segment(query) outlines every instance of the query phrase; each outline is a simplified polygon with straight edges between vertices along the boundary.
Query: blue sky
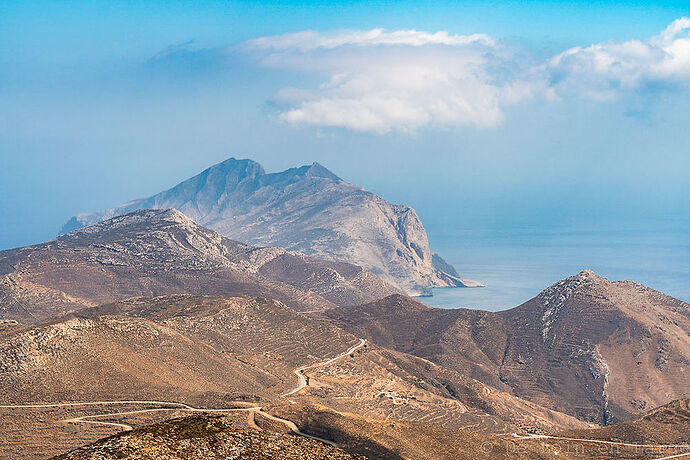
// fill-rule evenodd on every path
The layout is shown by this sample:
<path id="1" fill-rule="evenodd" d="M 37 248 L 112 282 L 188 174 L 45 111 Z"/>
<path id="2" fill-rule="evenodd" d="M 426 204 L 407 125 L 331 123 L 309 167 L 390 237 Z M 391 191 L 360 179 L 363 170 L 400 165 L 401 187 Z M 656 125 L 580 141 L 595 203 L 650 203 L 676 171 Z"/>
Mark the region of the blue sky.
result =
<path id="1" fill-rule="evenodd" d="M 230 156 L 255 158 L 271 171 L 318 160 L 344 178 L 418 210 L 432 236 L 464 231 L 492 232 L 526 228 L 686 228 L 690 204 L 690 52 L 687 2 L 388 2 L 45 2 L 4 0 L 0 8 L 0 249 L 51 239 L 71 214 L 101 209 L 162 190 Z"/>

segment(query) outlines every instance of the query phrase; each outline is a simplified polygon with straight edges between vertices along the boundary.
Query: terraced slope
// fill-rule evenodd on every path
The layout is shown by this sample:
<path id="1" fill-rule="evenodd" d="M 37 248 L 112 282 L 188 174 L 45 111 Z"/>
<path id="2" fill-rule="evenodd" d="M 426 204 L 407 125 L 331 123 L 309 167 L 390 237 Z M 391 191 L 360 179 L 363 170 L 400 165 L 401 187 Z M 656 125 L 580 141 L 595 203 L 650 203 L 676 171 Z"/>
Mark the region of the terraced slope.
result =
<path id="1" fill-rule="evenodd" d="M 313 320 L 306 316 L 298 314 L 280 302 L 261 298 L 174 295 L 154 298 L 136 298 L 79 311 L 76 316 L 89 318 L 104 315 L 112 315 L 136 317 L 162 324 L 197 343 L 202 343 L 223 356 L 233 357 L 272 374 L 284 382 L 283 386 L 275 389 L 275 393 L 280 394 L 287 388 L 295 384 L 294 368 L 335 356 L 359 342 L 357 338 L 328 323 Z"/>
<path id="2" fill-rule="evenodd" d="M 22 456 L 35 450 L 35 432 L 50 433 L 66 442 L 65 431 L 70 425 L 78 429 L 82 439 L 94 439 L 89 433 L 103 435 L 104 426 L 111 431 L 139 425 L 142 414 L 178 414 L 193 407 L 225 410 L 245 404 L 264 405 L 271 402 L 321 402 L 345 410 L 376 418 L 417 420 L 487 432 L 548 432 L 582 426 L 571 417 L 548 410 L 431 363 L 403 353 L 372 347 L 329 323 L 297 313 L 280 302 L 258 298 L 240 298 L 176 295 L 156 298 L 138 298 L 80 310 L 44 325 L 30 326 L 8 324 L 0 334 L 0 384 L 2 420 L 10 420 L 13 443 L 9 452 L 0 447 L 0 453 Z M 124 404 L 123 409 L 112 409 L 112 404 Z M 48 418 L 70 411 L 60 419 Z M 252 428 L 259 422 L 250 420 L 246 423 Z M 32 410 L 44 415 L 31 417 Z"/>
<path id="3" fill-rule="evenodd" d="M 21 404 L 41 402 L 130 400 L 163 400 L 202 404 L 217 403 L 239 395 L 267 394 L 267 388 L 282 385 L 281 379 L 234 357 L 220 354 L 202 343 L 192 341 L 171 328 L 145 319 L 120 316 L 104 316 L 95 318 L 72 318 L 49 324 L 30 327 L 19 327 L 0 333 L 0 401 L 4 404 Z"/>
<path id="4" fill-rule="evenodd" d="M 528 445 L 518 444 L 509 437 L 483 434 L 465 430 L 443 428 L 433 423 L 376 419 L 347 412 L 336 411 L 321 405 L 285 405 L 273 408 L 274 412 L 283 417 L 289 417 L 306 430 L 334 439 L 339 447 L 352 453 L 360 454 L 372 459 L 447 460 L 464 459 L 468 460 L 483 459 L 534 459 L 583 458 L 571 456 L 564 452 L 557 456 L 553 456 L 553 450 L 544 448 L 538 444 Z"/>
<path id="5" fill-rule="evenodd" d="M 487 432 L 506 432 L 523 428 L 530 431 L 547 432 L 579 425 L 574 419 L 545 409 L 497 390 L 470 378 L 410 356 L 381 349 L 366 346 L 356 352 L 358 359 L 345 359 L 306 372 L 313 377 L 308 388 L 300 394 L 291 394 L 290 398 L 297 399 L 306 394 L 333 400 L 330 404 L 364 414 L 410 420 L 431 420 L 444 426 L 468 427 Z M 294 385 L 293 369 L 302 365 L 321 361 L 322 357 L 334 356 L 358 343 L 356 338 L 328 324 L 298 315 L 276 302 L 262 299 L 242 299 L 189 296 L 168 296 L 170 297 L 134 299 L 81 311 L 79 315 L 89 316 L 107 314 L 130 315 L 160 322 L 186 336 L 209 345 L 218 351 L 264 369 Z"/>
<path id="6" fill-rule="evenodd" d="M 381 348 L 374 345 L 368 345 L 354 353 L 354 359 L 345 359 L 308 371 L 311 383 L 301 393 L 289 397 L 293 400 L 306 403 L 327 405 L 340 411 L 356 413 L 369 418 L 397 421 L 416 421 L 435 424 L 448 429 L 464 429 L 475 432 L 492 433 L 551 433 L 568 428 L 586 427 L 586 424 L 570 416 L 541 407 L 458 373 L 413 356 Z"/>
<path id="7" fill-rule="evenodd" d="M 335 356 L 358 343 L 358 339 L 329 324 L 315 321 L 295 312 L 279 302 L 266 299 L 205 297 L 178 295 L 170 297 L 132 300 L 81 311 L 45 325 L 12 327 L 0 333 L 0 361 L 3 365 L 0 381 L 3 402 L 115 400 L 148 399 L 196 403 L 203 402 L 203 395 L 277 395 L 296 384 L 295 367 Z"/>
<path id="8" fill-rule="evenodd" d="M 0 252 L 0 318 L 30 324 L 42 321 L 61 313 L 137 296 L 151 296 L 184 293 L 219 295 L 251 295 L 277 299 L 297 310 L 319 310 L 371 300 L 397 291 L 363 268 L 348 264 L 318 260 L 278 248 L 258 248 L 231 241 L 212 231 L 199 226 L 180 212 L 173 210 L 141 210 L 66 234 L 44 244 Z"/>
<path id="9" fill-rule="evenodd" d="M 75 440 L 93 440 L 129 426 L 139 426 L 143 415 L 174 416 L 193 407 L 217 409 L 240 408 L 275 398 L 300 384 L 294 369 L 333 359 L 361 341 L 329 324 L 312 320 L 277 301 L 251 298 L 225 298 L 179 295 L 166 298 L 138 299 L 80 311 L 43 325 L 27 326 L 8 324 L 0 333 L 0 425 L 9 444 L 0 443 L 0 458 L 24 458 L 53 448 L 45 439 L 61 440 L 57 445 L 76 447 Z"/>
<path id="10" fill-rule="evenodd" d="M 610 426 L 587 430 L 573 430 L 560 433 L 561 436 L 612 441 L 622 441 L 627 443 L 681 445 L 686 445 L 685 451 L 690 452 L 690 399 L 680 399 L 647 412 L 643 415 L 628 421 L 621 422 Z"/>

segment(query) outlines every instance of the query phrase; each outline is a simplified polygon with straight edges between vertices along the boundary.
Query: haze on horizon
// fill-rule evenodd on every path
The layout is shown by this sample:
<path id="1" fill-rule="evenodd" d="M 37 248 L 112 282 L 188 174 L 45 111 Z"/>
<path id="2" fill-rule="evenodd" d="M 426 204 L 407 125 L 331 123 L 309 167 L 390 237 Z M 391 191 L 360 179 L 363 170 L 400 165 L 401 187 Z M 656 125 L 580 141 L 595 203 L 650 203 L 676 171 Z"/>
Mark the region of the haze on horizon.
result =
<path id="1" fill-rule="evenodd" d="M 409 204 L 418 211 L 433 240 L 468 234 L 513 234 L 536 229 L 597 231 L 602 229 L 686 232 L 690 225 L 690 129 L 690 11 L 680 2 L 570 2 L 566 4 L 498 2 L 367 3 L 273 2 L 108 2 L 76 3 L 9 0 L 0 7 L 0 250 L 54 238 L 69 215 L 94 211 L 159 192 L 230 156 L 255 159 L 270 172 L 318 161 L 344 179 L 378 193 L 390 201 Z"/>

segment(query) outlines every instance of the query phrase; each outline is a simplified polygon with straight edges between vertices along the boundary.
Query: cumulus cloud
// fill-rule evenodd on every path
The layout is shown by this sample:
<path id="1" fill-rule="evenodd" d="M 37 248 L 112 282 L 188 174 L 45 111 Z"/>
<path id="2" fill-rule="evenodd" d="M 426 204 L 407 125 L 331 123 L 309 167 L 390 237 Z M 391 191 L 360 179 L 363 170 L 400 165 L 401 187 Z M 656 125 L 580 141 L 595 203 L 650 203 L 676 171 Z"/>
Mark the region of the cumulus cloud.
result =
<path id="1" fill-rule="evenodd" d="M 527 97 L 533 90 L 532 85 L 513 77 L 512 72 L 506 72 L 504 63 L 513 56 L 487 35 L 453 35 L 446 32 L 429 33 L 412 30 L 386 31 L 377 29 L 369 31 L 356 31 L 333 34 L 321 34 L 313 31 L 259 38 L 245 43 L 245 48 L 261 54 L 261 64 L 271 67 L 314 73 L 323 77 L 321 84 L 311 89 L 290 88 L 283 91 L 274 99 L 284 107 L 279 117 L 290 124 L 348 128 L 353 130 L 383 133 L 393 131 L 413 131 L 427 125 L 452 127 L 459 126 L 492 127 L 503 121 L 503 107 Z"/>
<path id="2" fill-rule="evenodd" d="M 604 101 L 637 94 L 655 94 L 659 91 L 688 91 L 690 87 L 690 17 L 674 20 L 662 33 L 647 39 L 600 43 L 584 47 L 574 47 L 545 60 L 539 60 L 528 52 L 483 34 L 457 35 L 442 31 L 433 33 L 415 30 L 388 31 L 380 29 L 326 33 L 308 31 L 257 38 L 231 47 L 194 50 L 190 41 L 164 49 L 152 62 L 168 71 L 172 68 L 176 75 L 192 70 L 212 72 L 251 68 L 250 73 L 258 70 L 281 82 L 282 88 L 270 98 L 280 120 L 293 125 L 342 128 L 373 133 L 412 132 L 427 127 L 455 128 L 460 127 L 492 128 L 504 121 L 506 108 L 521 101 L 570 100 L 580 98 Z M 631 97 L 632 102 L 649 99 Z"/>
<path id="3" fill-rule="evenodd" d="M 607 42 L 584 47 L 574 47 L 555 56 L 544 67 L 550 78 L 550 91 L 553 96 L 580 95 L 594 99 L 611 99 L 627 92 L 641 91 L 649 88 L 670 87 L 690 88 L 690 18 L 685 17 L 675 20 L 662 33 L 647 40 L 632 40 L 624 42 Z"/>

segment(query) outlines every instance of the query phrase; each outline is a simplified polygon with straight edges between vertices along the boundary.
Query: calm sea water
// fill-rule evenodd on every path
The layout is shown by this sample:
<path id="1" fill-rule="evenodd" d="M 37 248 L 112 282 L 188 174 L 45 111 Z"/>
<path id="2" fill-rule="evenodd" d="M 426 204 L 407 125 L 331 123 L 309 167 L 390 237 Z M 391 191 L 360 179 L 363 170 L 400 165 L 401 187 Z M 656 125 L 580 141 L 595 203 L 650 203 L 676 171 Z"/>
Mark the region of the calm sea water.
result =
<path id="1" fill-rule="evenodd" d="M 486 288 L 435 288 L 433 297 L 423 297 L 418 299 L 431 306 L 443 308 L 473 308 L 497 311 L 514 307 L 533 297 L 553 283 L 587 268 L 611 280 L 633 280 L 690 303 L 690 231 L 613 231 L 592 232 L 531 232 L 493 236 L 467 234 L 433 239 L 434 250 L 456 267 L 461 276 L 482 282 Z"/>

